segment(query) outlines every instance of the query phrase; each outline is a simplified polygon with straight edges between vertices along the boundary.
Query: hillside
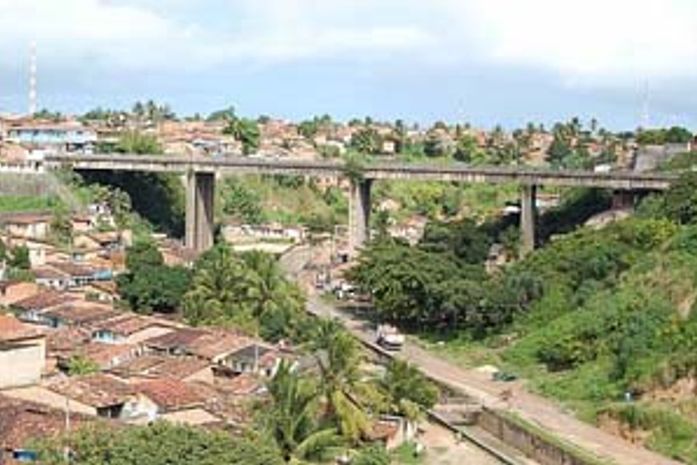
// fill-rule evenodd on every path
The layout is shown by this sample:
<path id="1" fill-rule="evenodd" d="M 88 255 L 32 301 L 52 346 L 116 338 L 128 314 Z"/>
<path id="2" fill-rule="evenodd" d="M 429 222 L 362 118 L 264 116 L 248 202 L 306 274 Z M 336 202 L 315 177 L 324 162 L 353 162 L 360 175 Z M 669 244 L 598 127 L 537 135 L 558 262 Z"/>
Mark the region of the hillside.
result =
<path id="1" fill-rule="evenodd" d="M 378 317 L 395 321 L 429 341 L 445 341 L 445 346 L 433 345 L 434 349 L 466 366 L 494 364 L 529 380 L 530 388 L 564 403 L 584 419 L 666 455 L 697 465 L 697 400 L 697 356 L 697 238 L 697 175 L 690 173 L 666 194 L 645 198 L 635 216 L 598 230 L 582 228 L 552 241 L 529 256 L 487 277 L 481 266 L 485 255 L 478 245 L 483 229 L 452 224 L 453 235 L 427 236 L 417 248 L 389 242 L 372 245 L 351 277 L 365 288 L 373 289 Z"/>

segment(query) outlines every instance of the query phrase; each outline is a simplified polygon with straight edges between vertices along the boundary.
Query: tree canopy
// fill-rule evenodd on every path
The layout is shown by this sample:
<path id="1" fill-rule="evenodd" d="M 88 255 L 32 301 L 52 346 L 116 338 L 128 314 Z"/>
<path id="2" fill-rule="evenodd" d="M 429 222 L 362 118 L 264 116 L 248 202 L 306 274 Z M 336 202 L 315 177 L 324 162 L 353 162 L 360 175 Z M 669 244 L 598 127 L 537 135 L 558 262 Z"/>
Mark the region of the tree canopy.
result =
<path id="1" fill-rule="evenodd" d="M 232 325 L 260 335 L 269 341 L 297 337 L 304 318 L 304 298 L 298 287 L 285 279 L 272 256 L 259 252 L 235 253 L 227 244 L 219 244 L 203 255 L 195 265 L 191 288 L 183 298 L 184 316 L 193 325 L 211 324 Z"/>
<path id="2" fill-rule="evenodd" d="M 40 446 L 41 463 L 48 465 L 61 465 L 65 463 L 64 446 L 69 444 L 72 452 L 71 464 L 78 465 L 218 465 L 222 464 L 237 465 L 281 465 L 285 463 L 280 452 L 273 442 L 261 436 L 253 436 L 234 439 L 226 433 L 216 433 L 190 427 L 173 425 L 166 422 L 158 422 L 148 426 L 134 426 L 127 428 L 111 428 L 100 424 L 82 429 L 68 437 L 46 442 Z"/>

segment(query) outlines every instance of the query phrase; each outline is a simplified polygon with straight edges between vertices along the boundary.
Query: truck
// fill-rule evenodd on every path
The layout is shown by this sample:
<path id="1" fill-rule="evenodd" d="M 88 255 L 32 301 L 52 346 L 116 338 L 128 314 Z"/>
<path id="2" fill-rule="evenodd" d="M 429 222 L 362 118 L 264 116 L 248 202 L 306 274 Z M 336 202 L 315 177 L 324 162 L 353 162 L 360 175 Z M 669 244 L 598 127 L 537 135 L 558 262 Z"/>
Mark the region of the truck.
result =
<path id="1" fill-rule="evenodd" d="M 377 344 L 387 350 L 399 350 L 403 347 L 405 340 L 405 336 L 399 332 L 397 328 L 388 324 L 380 324 L 377 328 Z"/>

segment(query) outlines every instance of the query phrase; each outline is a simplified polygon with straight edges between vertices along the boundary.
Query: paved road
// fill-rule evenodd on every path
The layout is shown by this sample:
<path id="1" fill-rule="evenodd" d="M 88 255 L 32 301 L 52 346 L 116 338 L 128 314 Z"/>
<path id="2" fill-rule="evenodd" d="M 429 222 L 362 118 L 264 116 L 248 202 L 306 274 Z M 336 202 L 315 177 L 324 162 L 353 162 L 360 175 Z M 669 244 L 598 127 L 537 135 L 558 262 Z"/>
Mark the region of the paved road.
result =
<path id="1" fill-rule="evenodd" d="M 679 463 L 632 444 L 581 421 L 560 409 L 557 405 L 546 399 L 526 391 L 520 383 L 502 384 L 491 380 L 489 375 L 473 370 L 464 369 L 448 362 L 412 343 L 408 343 L 398 356 L 408 360 L 419 367 L 425 374 L 476 399 L 488 407 L 506 409 L 562 439 L 578 446 L 601 457 L 609 459 L 618 465 L 679 465 Z M 374 341 L 374 330 L 368 323 L 323 301 L 317 296 L 311 296 L 308 301 L 308 311 L 327 317 L 339 318 L 356 336 L 368 341 Z M 513 397 L 504 403 L 500 399 L 500 392 L 505 389 L 513 389 Z"/>

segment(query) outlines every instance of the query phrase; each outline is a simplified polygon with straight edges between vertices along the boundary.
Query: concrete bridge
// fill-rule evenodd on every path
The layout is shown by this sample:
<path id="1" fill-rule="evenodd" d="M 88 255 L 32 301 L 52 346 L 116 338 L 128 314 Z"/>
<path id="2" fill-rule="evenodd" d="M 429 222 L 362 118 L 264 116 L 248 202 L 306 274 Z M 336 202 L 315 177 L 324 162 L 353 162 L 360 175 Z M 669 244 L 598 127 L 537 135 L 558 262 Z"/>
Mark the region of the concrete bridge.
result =
<path id="1" fill-rule="evenodd" d="M 216 176 L 228 174 L 242 175 L 247 174 L 294 175 L 317 177 L 350 177 L 351 183 L 349 213 L 349 245 L 352 253 L 368 239 L 369 227 L 371 187 L 374 181 L 390 179 L 474 183 L 518 183 L 521 187 L 521 236 L 523 254 L 533 249 L 535 242 L 535 195 L 537 186 L 595 187 L 613 190 L 621 201 L 626 202 L 631 193 L 639 191 L 658 191 L 667 189 L 677 178 L 676 174 L 658 173 L 570 171 L 557 171 L 528 168 L 472 166 L 461 164 L 409 164 L 398 162 L 369 163 L 354 172 L 341 161 L 310 161 L 232 157 L 220 158 L 209 158 L 174 156 L 113 154 L 109 155 L 48 155 L 39 169 L 58 169 L 154 172 L 186 174 L 187 179 L 186 228 L 186 245 L 199 250 L 205 250 L 213 244 L 214 214 L 214 193 Z"/>

